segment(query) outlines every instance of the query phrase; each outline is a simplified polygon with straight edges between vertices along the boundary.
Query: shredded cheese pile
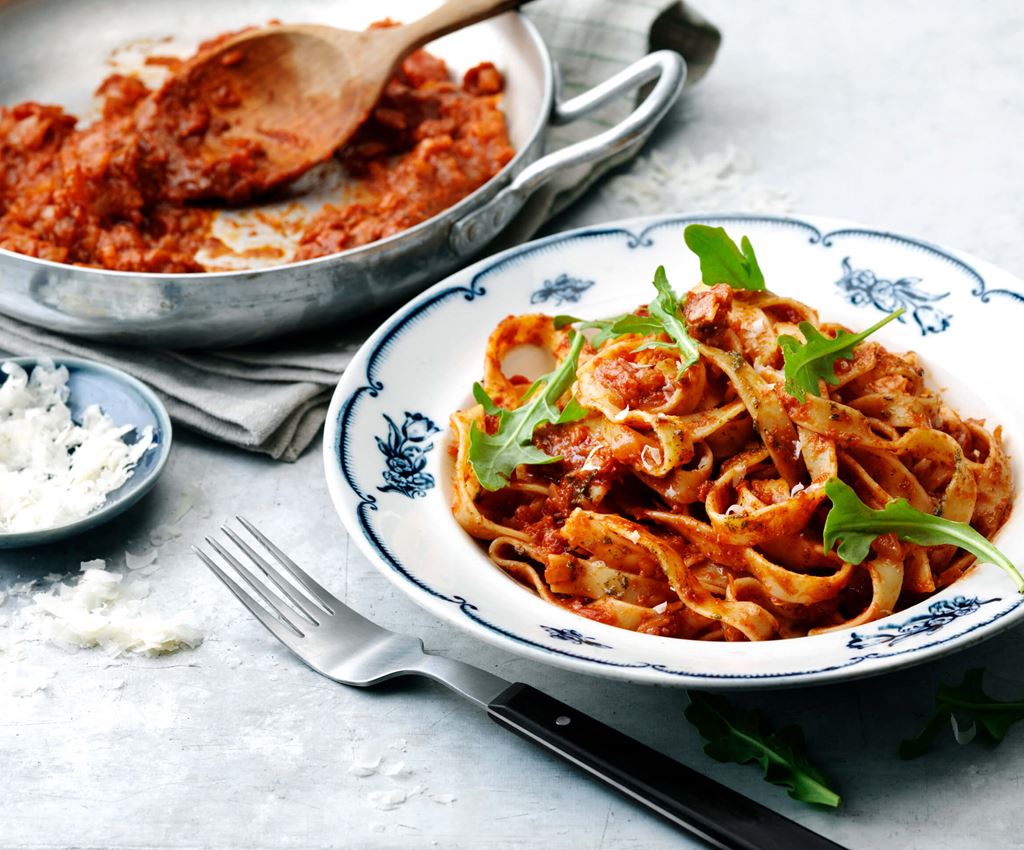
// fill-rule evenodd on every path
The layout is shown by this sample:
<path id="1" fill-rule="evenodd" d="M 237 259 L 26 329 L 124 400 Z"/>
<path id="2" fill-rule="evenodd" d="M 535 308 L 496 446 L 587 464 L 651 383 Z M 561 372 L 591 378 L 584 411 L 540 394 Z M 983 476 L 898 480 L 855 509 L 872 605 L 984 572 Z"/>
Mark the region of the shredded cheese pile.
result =
<path id="1" fill-rule="evenodd" d="M 132 445 L 123 441 L 124 435 L 134 430 L 134 425 L 118 426 L 94 404 L 83 411 L 81 424 L 74 423 L 67 403 L 69 396 L 67 369 L 42 360 L 30 374 L 13 362 L 5 362 L 0 369 L 7 377 L 0 386 L 0 532 L 29 532 L 71 523 L 89 515 L 103 504 L 107 495 L 128 481 L 139 459 L 153 444 L 153 430 L 147 425 Z"/>
<path id="2" fill-rule="evenodd" d="M 198 646 L 203 640 L 201 632 L 190 623 L 188 614 L 183 611 L 169 617 L 152 610 L 144 601 L 149 592 L 149 583 L 142 579 L 126 580 L 125 573 L 108 571 L 103 560 L 82 562 L 80 576 L 74 579 L 53 582 L 47 589 L 31 593 L 29 604 L 20 609 L 17 623 L 25 639 L 46 641 L 67 650 L 85 649 L 99 647 L 112 655 L 131 653 L 156 656 Z"/>

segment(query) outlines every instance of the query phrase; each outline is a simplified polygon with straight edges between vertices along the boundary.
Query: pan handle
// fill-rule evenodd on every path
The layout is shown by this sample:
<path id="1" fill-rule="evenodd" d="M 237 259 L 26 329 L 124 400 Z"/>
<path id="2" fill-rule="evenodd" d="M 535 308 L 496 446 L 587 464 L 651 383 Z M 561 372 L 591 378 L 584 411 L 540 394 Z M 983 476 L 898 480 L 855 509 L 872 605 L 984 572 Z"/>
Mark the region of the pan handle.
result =
<path id="1" fill-rule="evenodd" d="M 686 77 L 686 64 L 679 54 L 670 50 L 659 50 L 645 56 L 593 88 L 569 100 L 560 101 L 557 92 L 550 120 L 552 124 L 567 124 L 589 113 L 622 94 L 654 80 L 658 81 L 639 105 L 619 123 L 596 135 L 543 156 L 525 168 L 488 202 L 453 224 L 449 235 L 451 247 L 457 255 L 464 256 L 476 252 L 511 220 L 531 194 L 558 172 L 585 164 L 611 159 L 628 147 L 642 143 L 679 97 Z"/>

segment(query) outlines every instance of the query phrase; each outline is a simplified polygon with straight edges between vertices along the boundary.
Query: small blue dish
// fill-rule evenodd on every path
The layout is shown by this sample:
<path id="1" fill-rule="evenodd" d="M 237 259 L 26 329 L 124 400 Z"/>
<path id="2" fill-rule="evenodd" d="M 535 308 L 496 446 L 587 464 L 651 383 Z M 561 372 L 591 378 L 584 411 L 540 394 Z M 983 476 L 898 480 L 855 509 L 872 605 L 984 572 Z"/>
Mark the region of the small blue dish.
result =
<path id="1" fill-rule="evenodd" d="M 74 421 L 78 422 L 85 408 L 96 403 L 117 425 L 132 424 L 137 430 L 124 435 L 125 442 L 134 443 L 143 427 L 153 427 L 153 445 L 138 461 L 131 477 L 119 488 L 109 493 L 104 504 L 88 516 L 70 523 L 30 532 L 0 533 L 0 548 L 13 548 L 48 544 L 92 529 L 119 515 L 137 502 L 153 487 L 169 456 L 172 438 L 171 422 L 165 407 L 152 391 L 141 382 L 117 369 L 89 360 L 67 357 L 54 357 L 53 364 L 68 368 L 70 394 L 68 402 Z M 44 358 L 18 357 L 0 361 L 17 363 L 30 372 Z M 0 371 L 0 385 L 8 377 Z"/>

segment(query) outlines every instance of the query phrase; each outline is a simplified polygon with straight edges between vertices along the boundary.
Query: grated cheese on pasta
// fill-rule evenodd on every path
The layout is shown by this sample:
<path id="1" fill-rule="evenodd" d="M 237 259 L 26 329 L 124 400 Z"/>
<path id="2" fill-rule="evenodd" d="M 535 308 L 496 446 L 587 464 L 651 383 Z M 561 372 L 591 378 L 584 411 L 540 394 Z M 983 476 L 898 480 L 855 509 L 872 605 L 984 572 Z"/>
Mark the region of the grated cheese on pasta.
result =
<path id="1" fill-rule="evenodd" d="M 123 485 L 131 476 L 138 461 L 153 445 L 153 427 L 142 428 L 136 443 L 129 445 L 121 438 L 134 429 L 133 425 L 118 426 L 94 404 L 83 411 L 81 424 L 73 422 L 69 405 L 68 370 L 43 360 L 29 374 L 18 364 L 6 361 L 0 369 L 8 377 L 0 386 L 0 532 L 29 532 L 66 524 L 86 517 L 105 503 L 106 495 Z"/>

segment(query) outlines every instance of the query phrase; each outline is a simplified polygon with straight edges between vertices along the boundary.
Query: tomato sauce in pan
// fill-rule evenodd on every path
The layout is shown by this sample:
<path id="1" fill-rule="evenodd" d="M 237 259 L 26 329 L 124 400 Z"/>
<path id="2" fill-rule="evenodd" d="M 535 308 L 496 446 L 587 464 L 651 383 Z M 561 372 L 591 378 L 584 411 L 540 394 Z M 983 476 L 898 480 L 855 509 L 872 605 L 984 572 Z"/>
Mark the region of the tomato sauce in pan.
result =
<path id="1" fill-rule="evenodd" d="M 203 272 L 194 255 L 203 248 L 215 256 L 224 246 L 210 234 L 217 207 L 181 200 L 180 175 L 191 168 L 211 169 L 203 178 L 215 182 L 218 176 L 257 171 L 261 153 L 258 144 L 239 145 L 227 161 L 203 162 L 188 159 L 190 138 L 205 131 L 209 116 L 185 98 L 161 102 L 161 114 L 170 108 L 169 121 L 152 121 L 156 95 L 135 77 L 115 74 L 100 84 L 102 117 L 82 129 L 61 107 L 31 102 L 0 108 L 0 248 L 62 263 L 141 272 Z M 344 204 L 326 206 L 310 220 L 300 238 L 295 259 L 311 259 L 369 243 L 409 228 L 456 203 L 494 176 L 514 156 L 499 103 L 505 81 L 490 62 L 467 71 L 460 85 L 452 80 L 444 61 L 420 49 L 405 60 L 365 124 L 337 155 L 353 180 Z M 153 57 L 149 62 L 174 66 L 178 60 Z"/>

